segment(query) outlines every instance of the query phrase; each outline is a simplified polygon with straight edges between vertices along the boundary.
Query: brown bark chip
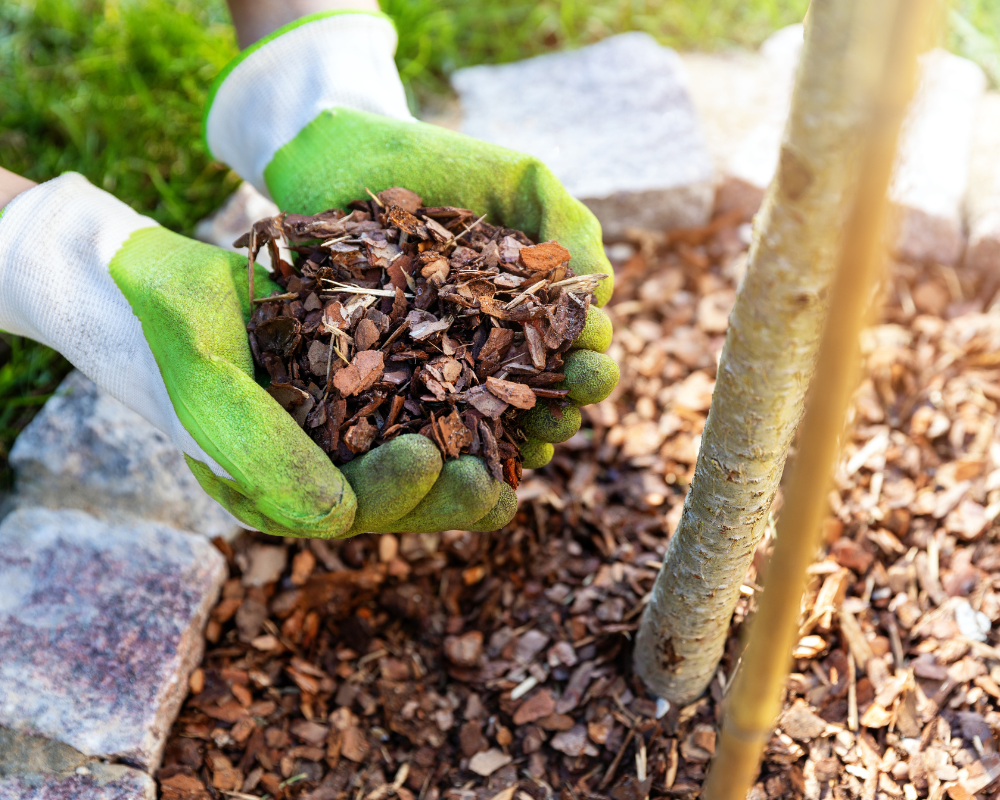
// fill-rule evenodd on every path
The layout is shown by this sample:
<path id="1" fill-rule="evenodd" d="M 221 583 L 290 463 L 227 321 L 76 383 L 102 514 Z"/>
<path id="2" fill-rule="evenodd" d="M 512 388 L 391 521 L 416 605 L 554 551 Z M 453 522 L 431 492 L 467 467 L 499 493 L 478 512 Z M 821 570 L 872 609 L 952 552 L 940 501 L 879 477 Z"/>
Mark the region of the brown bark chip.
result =
<path id="1" fill-rule="evenodd" d="M 378 351 L 365 350 L 357 354 L 348 366 L 338 371 L 334 377 L 334 385 L 345 398 L 359 394 L 369 388 L 382 376 L 384 355 Z"/>
<path id="2" fill-rule="evenodd" d="M 533 408 L 536 402 L 536 397 L 531 388 L 522 384 L 496 378 L 491 376 L 486 378 L 486 386 L 489 391 L 504 402 L 521 409 L 528 409 Z"/>
<path id="3" fill-rule="evenodd" d="M 570 260 L 570 252 L 555 241 L 551 241 L 535 245 L 521 248 L 518 253 L 518 263 L 527 269 L 533 271 L 542 272 L 554 269 Z"/>
<path id="4" fill-rule="evenodd" d="M 285 291 L 257 301 L 247 330 L 254 359 L 272 377 L 268 391 L 337 465 L 403 433 L 419 433 L 433 440 L 447 459 L 467 453 L 484 457 L 493 476 L 516 487 L 520 478 L 521 417 L 540 396 L 560 400 L 567 391 L 544 388 L 563 378 L 557 371 L 564 353 L 582 330 L 593 292 L 603 276 L 576 276 L 568 265 L 571 253 L 554 241 L 534 246 L 523 233 L 491 225 L 468 209 L 424 206 L 418 194 L 395 186 L 373 197 L 349 203 L 350 213 L 334 209 L 314 216 L 284 214 L 257 222 L 239 244 L 258 249 L 284 237 L 295 254 L 295 264 L 284 263 L 272 277 Z M 485 435 L 478 430 L 482 416 L 492 421 Z M 468 410 L 481 416 L 463 419 Z"/>

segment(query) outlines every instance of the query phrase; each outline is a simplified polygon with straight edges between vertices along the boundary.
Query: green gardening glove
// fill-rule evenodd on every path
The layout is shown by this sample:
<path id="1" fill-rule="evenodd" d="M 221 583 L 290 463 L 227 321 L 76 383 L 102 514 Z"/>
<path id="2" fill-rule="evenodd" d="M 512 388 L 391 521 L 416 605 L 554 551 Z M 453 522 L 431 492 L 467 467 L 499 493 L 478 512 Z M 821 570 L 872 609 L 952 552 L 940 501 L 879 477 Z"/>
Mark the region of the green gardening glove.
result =
<path id="1" fill-rule="evenodd" d="M 557 240 L 572 253 L 570 265 L 577 274 L 607 273 L 595 296 L 598 307 L 608 301 L 613 288 L 613 271 L 603 251 L 600 226 L 589 210 L 571 197 L 545 165 L 528 156 L 411 119 L 392 59 L 396 32 L 384 16 L 363 13 L 335 13 L 305 18 L 242 53 L 219 77 L 206 118 L 206 135 L 211 150 L 290 213 L 314 214 L 389 187 L 401 185 L 420 194 L 425 204 L 463 206 L 485 214 L 490 222 L 521 230 L 537 241 Z M 528 412 L 523 426 L 530 439 L 521 447 L 525 468 L 541 467 L 552 457 L 552 444 L 569 439 L 581 426 L 579 406 L 604 400 L 618 382 L 619 366 L 603 354 L 611 342 L 611 322 L 600 308 L 591 306 L 584 329 L 567 358 L 564 372 L 572 406 L 557 420 L 543 404 Z M 409 515 L 390 521 L 382 514 L 360 523 L 366 530 L 389 531 L 455 527 L 482 530 L 511 518 L 516 506 L 512 491 L 497 485 L 484 495 L 484 487 L 494 483 L 479 459 L 465 458 L 446 465 L 433 489 Z M 359 498 L 393 486 L 380 476 L 397 458 L 407 463 L 412 442 L 387 455 L 386 444 L 342 469 Z M 484 496 L 497 498 L 485 521 L 478 501 Z M 396 484 L 396 494 L 409 491 Z"/>

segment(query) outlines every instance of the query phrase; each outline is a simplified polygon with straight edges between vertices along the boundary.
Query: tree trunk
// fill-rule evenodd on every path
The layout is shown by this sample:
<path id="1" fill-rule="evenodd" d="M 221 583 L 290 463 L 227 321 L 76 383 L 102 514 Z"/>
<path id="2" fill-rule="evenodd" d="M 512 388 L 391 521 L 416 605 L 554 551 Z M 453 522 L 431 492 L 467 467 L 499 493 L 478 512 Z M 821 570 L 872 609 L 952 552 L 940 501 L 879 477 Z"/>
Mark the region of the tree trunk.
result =
<path id="1" fill-rule="evenodd" d="M 634 664 L 651 691 L 675 703 L 686 704 L 699 696 L 714 677 L 742 581 L 764 531 L 789 448 L 802 414 L 805 395 L 815 364 L 837 258 L 839 239 L 856 171 L 858 135 L 862 109 L 852 88 L 857 79 L 844 55 L 850 42 L 852 2 L 813 2 L 777 172 L 757 218 L 748 271 L 739 290 L 718 371 L 717 382 L 692 483 L 677 531 L 671 540 L 638 633 Z"/>
<path id="2" fill-rule="evenodd" d="M 872 18 L 870 0 L 814 0 L 817 26 L 822 20 L 821 6 L 837 3 L 853 8 L 852 29 L 866 34 L 840 57 L 865 66 L 866 83 L 853 87 L 867 110 L 857 183 L 843 237 L 817 368 L 799 438 L 799 451 L 786 486 L 788 495 L 777 527 L 776 544 L 749 639 L 727 698 L 719 739 L 702 795 L 709 800 L 744 800 L 759 772 L 761 754 L 769 740 L 784 693 L 794 645 L 798 637 L 802 596 L 809 566 L 820 544 L 821 521 L 828 508 L 827 493 L 846 413 L 857 382 L 860 335 L 871 295 L 886 259 L 883 243 L 887 191 L 900 128 L 915 84 L 918 47 L 926 42 L 938 0 L 882 0 L 879 18 Z"/>

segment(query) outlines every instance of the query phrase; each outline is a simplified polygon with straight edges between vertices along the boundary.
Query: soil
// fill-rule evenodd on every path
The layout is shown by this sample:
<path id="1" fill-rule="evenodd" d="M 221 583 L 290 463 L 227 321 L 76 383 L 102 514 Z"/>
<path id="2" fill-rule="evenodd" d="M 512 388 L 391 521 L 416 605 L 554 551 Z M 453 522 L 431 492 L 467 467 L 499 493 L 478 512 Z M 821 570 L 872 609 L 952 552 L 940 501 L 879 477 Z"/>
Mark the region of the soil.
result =
<path id="1" fill-rule="evenodd" d="M 749 225 L 723 216 L 704 229 L 643 237 L 610 247 L 618 284 L 608 310 L 617 328 L 610 353 L 623 370 L 613 397 L 585 410 L 584 427 L 544 469 L 524 473 L 516 519 L 501 532 L 362 536 L 343 542 L 289 541 L 248 533 L 230 546 L 219 541 L 232 573 L 208 626 L 206 653 L 174 729 L 158 777 L 163 798 L 248 797 L 373 800 L 495 800 L 602 797 L 624 800 L 696 796 L 715 746 L 717 721 L 771 545 L 770 532 L 759 549 L 734 616 L 727 652 L 707 695 L 685 709 L 651 700 L 631 671 L 631 641 L 692 476 L 736 284 L 745 268 Z M 990 280 L 947 267 L 894 264 L 884 289 L 883 319 L 865 334 L 866 369 L 824 525 L 826 546 L 814 562 L 784 707 L 751 798 L 996 798 L 1000 653 L 993 625 L 1000 617 L 1000 434 L 995 421 L 1000 392 L 1000 315 Z"/>

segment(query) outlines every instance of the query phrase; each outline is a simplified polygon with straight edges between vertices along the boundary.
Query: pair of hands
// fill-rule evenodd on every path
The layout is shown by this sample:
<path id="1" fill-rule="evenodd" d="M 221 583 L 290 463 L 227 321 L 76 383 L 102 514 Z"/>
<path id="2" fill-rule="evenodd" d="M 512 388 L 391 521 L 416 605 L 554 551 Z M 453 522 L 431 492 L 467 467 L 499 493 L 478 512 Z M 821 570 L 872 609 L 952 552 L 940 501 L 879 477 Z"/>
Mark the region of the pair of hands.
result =
<path id="1" fill-rule="evenodd" d="M 246 525 L 277 535 L 335 538 L 366 532 L 496 529 L 509 522 L 517 507 L 511 488 L 492 479 L 481 460 L 467 455 L 445 463 L 432 442 L 418 435 L 403 435 L 338 469 L 256 382 L 245 329 L 251 310 L 244 257 L 150 226 L 134 228 L 107 264 L 107 273 L 137 319 L 182 432 L 171 431 L 203 488 Z M 321 100 L 318 112 L 302 125 L 286 117 L 275 123 L 290 130 L 270 139 L 267 131 L 246 132 L 225 115 L 240 105 L 257 72 L 270 69 L 266 59 L 290 44 L 279 35 L 243 56 L 223 76 L 207 118 L 209 145 L 222 157 L 269 194 L 283 211 L 308 214 L 343 205 L 370 190 L 404 185 L 420 194 L 428 205 L 457 205 L 488 214 L 490 221 L 523 230 L 538 241 L 556 239 L 572 253 L 571 265 L 577 273 L 613 273 L 603 249 L 599 224 L 584 206 L 572 198 L 545 166 L 533 158 L 409 119 L 404 104 L 382 114 Z M 610 344 L 611 321 L 595 307 L 571 357 L 565 385 L 576 404 L 601 401 L 617 382 L 618 366 L 601 352 Z M 580 413 L 575 406 L 558 421 L 538 406 L 526 424 L 530 437 L 523 449 L 526 467 L 539 467 L 551 459 L 552 443 L 566 440 L 580 427 Z M 314 32 L 314 46 L 330 47 L 329 38 L 357 22 L 345 18 L 310 22 L 328 29 Z M 604 305 L 612 291 L 611 278 L 601 283 L 595 304 Z M 255 282 L 259 296 L 267 296 L 275 287 L 260 273 Z M 305 85 L 318 83 L 316 73 L 299 76 Z M 294 47 L 300 51 L 305 30 L 298 27 Z M 251 124 L 266 127 L 270 118 L 258 115 Z M 145 415 L 167 429 L 154 413 Z M 354 106 L 372 105 L 366 98 Z"/>

